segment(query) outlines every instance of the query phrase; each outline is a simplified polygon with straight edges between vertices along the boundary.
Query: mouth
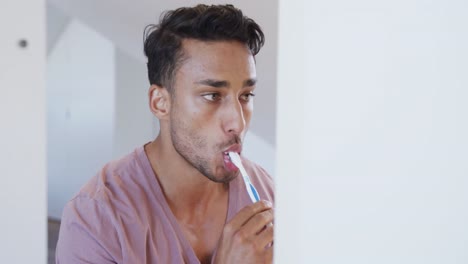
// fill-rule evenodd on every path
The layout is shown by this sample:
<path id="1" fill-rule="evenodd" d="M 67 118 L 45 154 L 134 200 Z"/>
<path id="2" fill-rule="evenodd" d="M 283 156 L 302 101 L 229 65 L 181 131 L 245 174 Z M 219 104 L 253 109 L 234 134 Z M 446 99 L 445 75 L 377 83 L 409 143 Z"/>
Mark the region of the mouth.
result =
<path id="1" fill-rule="evenodd" d="M 225 169 L 230 172 L 237 172 L 238 170 L 237 166 L 235 165 L 234 164 L 231 160 L 228 153 L 231 152 L 235 152 L 239 154 L 240 156 L 241 150 L 241 146 L 238 144 L 236 144 L 229 147 L 229 148 L 222 152 L 224 164 Z"/>
<path id="2" fill-rule="evenodd" d="M 226 170 L 230 172 L 234 172 L 238 171 L 238 169 L 231 160 L 228 154 L 228 152 L 223 152 L 223 156 L 224 166 Z"/>

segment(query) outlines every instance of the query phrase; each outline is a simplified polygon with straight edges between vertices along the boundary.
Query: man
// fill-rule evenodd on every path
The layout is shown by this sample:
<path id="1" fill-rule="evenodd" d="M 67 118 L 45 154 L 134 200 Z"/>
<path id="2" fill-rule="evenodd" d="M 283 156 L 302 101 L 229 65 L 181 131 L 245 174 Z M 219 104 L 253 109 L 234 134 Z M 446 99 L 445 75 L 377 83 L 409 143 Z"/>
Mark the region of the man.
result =
<path id="1" fill-rule="evenodd" d="M 264 36 L 259 26 L 252 20 L 244 16 L 241 11 L 230 5 L 214 6 L 199 5 L 192 8 L 180 8 L 165 14 L 158 25 L 147 28 L 144 50 L 148 60 L 148 74 L 151 86 L 148 93 L 150 110 L 160 121 L 160 132 L 155 140 L 137 149 L 130 155 L 108 164 L 66 205 L 63 215 L 56 257 L 58 263 L 272 263 L 273 217 L 272 205 L 274 198 L 272 180 L 264 170 L 250 161 L 242 160 L 262 201 L 252 203 L 238 170 L 228 156 L 228 152 L 241 153 L 243 140 L 252 115 L 256 74 L 254 58 L 264 43 Z"/>

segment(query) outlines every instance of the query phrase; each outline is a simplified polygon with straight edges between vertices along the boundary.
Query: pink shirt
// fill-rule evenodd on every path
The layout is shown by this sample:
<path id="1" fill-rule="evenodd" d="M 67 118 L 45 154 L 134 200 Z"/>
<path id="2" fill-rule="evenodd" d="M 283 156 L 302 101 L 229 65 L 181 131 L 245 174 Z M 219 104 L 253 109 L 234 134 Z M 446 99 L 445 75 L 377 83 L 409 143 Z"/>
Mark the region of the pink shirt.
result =
<path id="1" fill-rule="evenodd" d="M 120 160 L 109 163 L 94 177 L 90 180 L 72 200 L 68 202 L 64 209 L 56 253 L 56 263 L 61 264 L 86 263 L 124 263 L 131 264 L 154 263 L 200 263 L 195 254 L 189 242 L 185 238 L 162 192 L 158 181 L 142 146 Z M 274 203 L 273 181 L 266 171 L 244 158 L 243 163 L 262 200 L 268 200 Z M 242 208 L 252 203 L 246 191 L 242 178 L 239 176 L 229 183 L 229 200 L 227 218 L 227 222 Z"/>

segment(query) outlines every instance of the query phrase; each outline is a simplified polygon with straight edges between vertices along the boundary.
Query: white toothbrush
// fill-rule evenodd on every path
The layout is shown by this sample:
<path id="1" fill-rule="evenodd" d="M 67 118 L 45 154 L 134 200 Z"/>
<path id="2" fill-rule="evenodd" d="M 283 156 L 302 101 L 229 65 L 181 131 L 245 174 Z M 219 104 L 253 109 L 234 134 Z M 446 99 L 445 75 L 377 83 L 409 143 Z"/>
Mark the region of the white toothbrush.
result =
<path id="1" fill-rule="evenodd" d="M 231 160 L 236 167 L 240 170 L 241 174 L 242 174 L 246 189 L 253 203 L 258 202 L 260 199 L 257 191 L 253 185 L 250 180 L 250 178 L 242 164 L 239 154 L 235 152 L 229 152 L 228 154 Z"/>

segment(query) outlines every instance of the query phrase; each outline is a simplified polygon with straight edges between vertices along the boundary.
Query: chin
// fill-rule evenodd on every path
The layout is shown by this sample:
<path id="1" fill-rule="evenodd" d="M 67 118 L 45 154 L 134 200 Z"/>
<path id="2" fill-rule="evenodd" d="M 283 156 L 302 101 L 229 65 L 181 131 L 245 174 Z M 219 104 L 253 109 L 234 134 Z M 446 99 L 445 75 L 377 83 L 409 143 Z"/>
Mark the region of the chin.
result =
<path id="1" fill-rule="evenodd" d="M 222 174 L 220 176 L 219 174 L 215 176 L 211 175 L 211 177 L 208 176 L 209 179 L 215 182 L 220 183 L 228 183 L 230 182 L 238 176 L 238 172 L 227 172 L 223 169 L 224 170 Z"/>

